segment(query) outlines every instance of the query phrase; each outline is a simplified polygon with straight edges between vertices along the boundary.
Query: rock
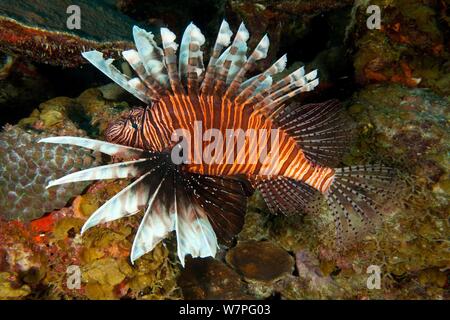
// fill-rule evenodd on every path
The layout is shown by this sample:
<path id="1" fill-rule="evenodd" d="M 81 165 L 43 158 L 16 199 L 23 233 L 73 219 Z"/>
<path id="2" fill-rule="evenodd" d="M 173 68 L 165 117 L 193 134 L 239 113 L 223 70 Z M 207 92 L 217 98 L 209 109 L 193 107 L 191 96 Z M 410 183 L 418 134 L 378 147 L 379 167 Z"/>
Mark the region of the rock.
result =
<path id="1" fill-rule="evenodd" d="M 187 258 L 186 261 L 186 267 L 182 271 L 178 282 L 182 290 L 184 298 L 197 300 L 202 299 L 221 299 L 225 300 L 244 299 L 249 299 L 252 297 L 245 293 L 245 287 L 238 274 L 222 262 L 212 258 L 198 259 Z"/>
<path id="2" fill-rule="evenodd" d="M 263 241 L 259 242 L 253 241 L 239 242 L 237 246 L 229 250 L 226 256 L 227 263 L 233 267 L 243 278 L 247 282 L 248 290 L 252 295 L 259 299 L 267 299 L 275 293 L 275 288 L 277 283 L 292 273 L 294 269 L 294 262 L 291 256 L 285 251 L 279 247 L 268 241 Z"/>
<path id="3" fill-rule="evenodd" d="M 296 264 L 298 273 L 298 277 L 293 276 L 287 277 L 279 283 L 277 284 L 276 289 L 282 296 L 288 299 L 297 299 L 295 298 L 309 299 L 332 298 L 340 295 L 339 287 L 329 274 L 327 274 L 322 269 L 319 260 L 314 255 L 314 254 L 306 250 L 301 250 L 296 253 Z"/>
<path id="4" fill-rule="evenodd" d="M 293 272 L 294 263 L 292 258 L 287 252 L 270 242 L 266 241 L 258 242 L 254 241 L 240 242 L 237 246 L 229 250 L 226 257 L 227 263 L 229 264 L 240 274 L 247 280 L 253 280 L 265 282 L 273 282 L 278 280 L 284 276 Z"/>

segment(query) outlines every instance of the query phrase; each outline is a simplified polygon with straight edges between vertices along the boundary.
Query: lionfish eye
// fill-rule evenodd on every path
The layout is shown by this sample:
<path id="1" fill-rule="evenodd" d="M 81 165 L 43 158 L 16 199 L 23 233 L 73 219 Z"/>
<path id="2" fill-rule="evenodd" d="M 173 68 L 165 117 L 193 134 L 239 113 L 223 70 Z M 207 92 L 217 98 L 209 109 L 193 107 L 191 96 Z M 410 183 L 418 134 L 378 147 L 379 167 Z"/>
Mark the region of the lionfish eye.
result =
<path id="1" fill-rule="evenodd" d="M 138 129 L 138 126 L 136 122 L 132 121 L 131 123 L 132 127 L 136 130 Z"/>

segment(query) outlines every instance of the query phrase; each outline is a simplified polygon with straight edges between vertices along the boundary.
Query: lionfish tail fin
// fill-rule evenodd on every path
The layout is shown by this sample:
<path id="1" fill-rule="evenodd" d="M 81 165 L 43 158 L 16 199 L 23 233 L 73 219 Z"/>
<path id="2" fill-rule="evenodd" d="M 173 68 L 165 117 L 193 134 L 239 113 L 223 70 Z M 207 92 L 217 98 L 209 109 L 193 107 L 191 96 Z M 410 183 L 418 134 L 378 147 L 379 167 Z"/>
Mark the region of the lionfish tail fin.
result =
<path id="1" fill-rule="evenodd" d="M 334 178 L 329 188 L 325 194 L 326 201 L 333 215 L 336 231 L 336 242 L 338 249 L 343 249 L 356 242 L 361 240 L 370 233 L 373 233 L 383 220 L 383 216 L 394 208 L 395 201 L 402 189 L 402 186 L 396 174 L 394 169 L 378 164 L 376 165 L 361 165 L 336 169 Z"/>

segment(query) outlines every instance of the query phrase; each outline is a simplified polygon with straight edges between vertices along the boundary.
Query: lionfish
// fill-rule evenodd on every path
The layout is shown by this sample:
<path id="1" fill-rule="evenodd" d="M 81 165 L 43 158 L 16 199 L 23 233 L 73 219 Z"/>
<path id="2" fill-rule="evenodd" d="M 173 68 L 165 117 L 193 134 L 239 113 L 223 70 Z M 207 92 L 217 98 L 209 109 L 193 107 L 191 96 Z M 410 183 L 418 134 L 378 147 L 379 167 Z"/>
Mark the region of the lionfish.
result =
<path id="1" fill-rule="evenodd" d="M 175 34 L 166 28 L 161 28 L 162 48 L 157 45 L 153 34 L 135 26 L 133 32 L 136 49 L 123 51 L 122 55 L 135 72 L 135 77 L 126 76 L 113 65 L 113 59 L 105 59 L 100 51 L 82 52 L 83 57 L 123 88 L 143 102 L 146 106 L 134 108 L 118 120 L 110 124 L 105 133 L 107 142 L 85 138 L 66 136 L 44 138 L 40 142 L 76 145 L 112 156 L 114 163 L 73 173 L 51 182 L 48 187 L 79 181 L 125 178 L 134 180 L 91 215 L 82 228 L 81 233 L 98 224 L 133 215 L 144 209 L 143 217 L 133 241 L 130 257 L 132 262 L 151 250 L 172 231 L 176 232 L 178 258 L 183 266 L 185 256 L 200 257 L 215 256 L 220 243 L 229 244 L 243 226 L 247 200 L 256 188 L 260 191 L 271 212 L 293 215 L 306 210 L 320 210 L 310 205 L 318 194 L 326 200 L 333 215 L 336 228 L 337 242 L 344 243 L 373 228 L 381 213 L 380 195 L 387 195 L 393 174 L 392 169 L 379 165 L 368 165 L 334 168 L 349 144 L 350 127 L 337 101 L 309 104 L 288 103 L 289 99 L 301 93 L 313 90 L 319 83 L 317 70 L 306 73 L 303 66 L 277 81 L 272 79 L 286 68 L 287 58 L 285 54 L 263 72 L 246 79 L 246 75 L 256 69 L 257 61 L 266 58 L 269 46 L 269 37 L 264 35 L 251 54 L 247 56 L 249 33 L 242 22 L 233 39 L 229 24 L 224 20 L 221 25 L 206 68 L 203 59 L 204 34 L 192 23 L 184 30 L 177 60 L 176 53 L 178 47 Z M 219 135 L 206 134 L 211 128 L 226 136 L 231 132 L 255 130 L 257 139 L 252 139 L 246 135 L 243 143 L 238 144 L 238 139 L 227 140 L 227 149 Z M 198 135 L 198 122 L 205 133 L 200 145 L 185 137 Z M 212 161 L 203 161 L 202 153 L 215 150 Z M 249 161 L 265 153 L 267 161 Z M 174 161 L 174 150 L 183 158 L 181 162 Z M 217 156 L 222 150 L 226 148 L 224 157 Z"/>

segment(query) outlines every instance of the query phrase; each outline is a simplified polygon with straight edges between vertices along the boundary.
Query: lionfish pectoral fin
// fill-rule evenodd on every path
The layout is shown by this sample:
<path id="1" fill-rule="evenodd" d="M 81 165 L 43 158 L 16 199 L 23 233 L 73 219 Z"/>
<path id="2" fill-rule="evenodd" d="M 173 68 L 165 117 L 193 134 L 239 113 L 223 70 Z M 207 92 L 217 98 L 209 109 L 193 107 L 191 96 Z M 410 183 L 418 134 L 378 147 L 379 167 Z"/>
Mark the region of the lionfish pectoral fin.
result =
<path id="1" fill-rule="evenodd" d="M 46 188 L 68 183 L 84 181 L 99 180 L 103 180 L 121 178 L 133 178 L 138 176 L 142 174 L 146 163 L 150 163 L 151 159 L 147 158 L 131 161 L 117 163 L 96 167 L 72 173 L 61 178 L 54 180 L 50 181 Z"/>
<path id="2" fill-rule="evenodd" d="M 57 136 L 53 137 L 49 137 L 45 138 L 39 140 L 38 143 L 68 144 L 85 148 L 103 153 L 112 156 L 123 158 L 140 158 L 145 152 L 144 150 L 140 149 L 107 142 L 93 139 L 77 137 L 69 136 Z"/>
<path id="3" fill-rule="evenodd" d="M 382 165 L 362 165 L 358 166 L 337 168 L 334 179 L 325 195 L 325 198 L 333 214 L 336 230 L 336 235 L 338 248 L 344 248 L 353 242 L 360 240 L 369 233 L 374 232 L 376 228 L 382 222 L 382 218 L 385 213 L 393 209 L 394 202 L 398 200 L 397 197 L 403 188 L 393 169 Z"/>
<path id="4" fill-rule="evenodd" d="M 175 228 L 177 239 L 177 249 L 179 260 L 184 268 L 185 262 L 185 256 L 190 254 L 193 258 L 198 257 L 215 257 L 218 246 L 216 235 L 205 213 L 200 206 L 195 203 L 191 202 L 184 188 L 177 186 L 175 190 Z"/>
<path id="5" fill-rule="evenodd" d="M 172 207 L 173 199 L 164 198 L 164 194 L 168 194 L 168 180 L 165 176 L 158 185 L 150 191 L 151 195 L 150 195 L 144 215 L 134 239 L 131 251 L 130 258 L 132 263 L 146 253 L 152 250 L 159 242 L 165 238 L 170 231 L 174 230 L 174 216 Z"/>
<path id="6" fill-rule="evenodd" d="M 247 199 L 252 191 L 244 179 L 231 177 L 209 176 L 194 174 L 184 175 L 184 179 L 189 179 L 190 190 L 189 195 L 190 201 L 198 205 L 206 214 L 215 232 L 220 243 L 230 245 L 235 236 L 240 232 L 243 226 L 246 209 Z"/>
<path id="7" fill-rule="evenodd" d="M 303 213 L 307 212 L 310 207 L 310 204 L 316 200 L 320 195 L 318 191 L 304 183 L 303 182 L 284 177 L 279 177 L 272 179 L 268 179 L 257 181 L 255 184 L 257 188 L 261 193 L 271 213 L 275 214 L 280 212 L 288 216 L 300 213 L 303 211 Z"/>
<path id="8" fill-rule="evenodd" d="M 221 177 L 214 177 L 185 172 L 171 171 L 175 180 L 168 174 L 164 181 L 159 182 L 158 187 L 154 186 L 149 189 L 150 194 L 145 214 L 133 243 L 131 258 L 132 262 L 151 250 L 172 231 L 176 231 L 178 257 L 183 267 L 186 254 L 195 257 L 202 257 L 215 256 L 218 248 L 218 240 L 225 243 L 230 241 L 241 229 L 243 225 L 248 191 L 240 179 Z"/>
<path id="9" fill-rule="evenodd" d="M 90 228 L 98 224 L 107 222 L 132 215 L 138 212 L 140 208 L 146 205 L 149 198 L 152 184 L 157 180 L 156 176 L 160 174 L 159 170 L 161 170 L 161 165 L 156 165 L 148 171 L 119 192 L 104 204 L 91 215 L 82 227 L 81 233 L 83 233 Z"/>

